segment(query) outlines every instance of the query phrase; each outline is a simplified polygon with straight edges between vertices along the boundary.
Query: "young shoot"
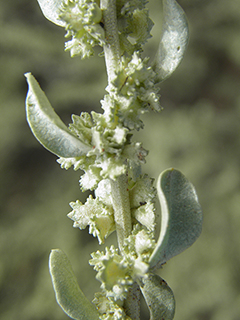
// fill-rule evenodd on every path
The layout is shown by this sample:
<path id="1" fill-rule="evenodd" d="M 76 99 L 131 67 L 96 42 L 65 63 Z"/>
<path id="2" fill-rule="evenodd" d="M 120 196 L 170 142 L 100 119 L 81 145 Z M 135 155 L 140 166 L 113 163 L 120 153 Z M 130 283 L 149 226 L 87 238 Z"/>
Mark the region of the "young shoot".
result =
<path id="1" fill-rule="evenodd" d="M 90 190 L 94 192 L 82 203 L 78 200 L 70 203 L 71 211 L 68 216 L 73 222 L 73 227 L 81 229 L 88 228 L 90 233 L 101 245 L 110 234 L 116 233 L 118 248 L 113 245 L 92 253 L 89 263 L 96 271 L 96 278 L 100 281 L 101 285 L 92 302 L 87 299 L 79 287 L 67 256 L 59 249 L 52 250 L 49 261 L 49 267 L 57 302 L 70 318 L 78 320 L 140 320 L 140 297 L 142 293 L 149 310 L 151 320 L 170 320 L 174 318 L 175 304 L 173 292 L 167 284 L 156 272 L 168 260 L 191 246 L 200 235 L 202 227 L 202 213 L 194 187 L 179 170 L 172 168 L 162 171 L 155 185 L 152 178 L 142 172 L 141 167 L 148 153 L 141 142 L 133 141 L 133 131 L 143 129 L 142 114 L 151 111 L 158 112 L 162 110 L 159 99 L 159 84 L 172 74 L 181 61 L 188 42 L 188 25 L 184 12 L 175 0 L 162 0 L 163 8 L 162 32 L 159 36 L 159 46 L 153 61 L 142 57 L 143 46 L 151 36 L 151 31 L 153 24 L 144 0 L 37 0 L 45 17 L 52 22 L 66 29 L 66 39 L 65 50 L 70 52 L 71 57 L 89 58 L 93 55 L 95 46 L 102 47 L 108 78 L 106 93 L 101 101 L 102 113 L 90 112 L 83 112 L 79 115 L 72 115 L 72 123 L 67 127 L 55 112 L 40 86 L 31 73 L 25 73 L 29 87 L 26 102 L 27 121 L 35 137 L 44 147 L 57 156 L 61 168 L 68 169 L 73 166 L 74 170 L 82 169 L 83 173 L 80 179 L 80 186 L 82 191 Z M 155 239 L 156 216 L 155 201 L 157 197 L 161 207 L 161 224 L 159 236 Z"/>

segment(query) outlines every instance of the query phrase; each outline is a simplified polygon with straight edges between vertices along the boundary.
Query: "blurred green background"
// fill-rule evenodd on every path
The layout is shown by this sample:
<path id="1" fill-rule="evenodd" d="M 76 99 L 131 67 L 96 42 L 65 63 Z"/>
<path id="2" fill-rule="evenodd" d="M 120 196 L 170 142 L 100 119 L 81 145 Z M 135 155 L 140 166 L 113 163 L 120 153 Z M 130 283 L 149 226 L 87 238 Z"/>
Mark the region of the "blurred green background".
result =
<path id="1" fill-rule="evenodd" d="M 61 170 L 54 156 L 41 147 L 32 135 L 26 122 L 24 104 L 27 88 L 23 73 L 31 71 L 40 83 L 52 104 L 65 123 L 69 123 L 71 114 L 91 110 L 100 111 L 100 101 L 107 83 L 104 60 L 97 55 L 89 60 L 82 61 L 78 58 L 71 59 L 64 49 L 64 30 L 52 24 L 43 17 L 36 0 L 9 0 L 0 2 L 0 109 L 0 277 L 0 320 L 63 320 L 69 319 L 56 304 L 48 270 L 48 256 L 52 248 L 61 248 L 69 256 L 81 287 L 89 299 L 93 299 L 93 292 L 98 291 L 99 283 L 95 278 L 95 273 L 88 264 L 89 254 L 98 249 L 97 240 L 84 231 L 72 228 L 72 221 L 65 216 L 70 210 L 68 203 L 77 199 L 84 201 L 87 195 L 80 192 L 78 184 L 79 172 Z M 204 214 L 204 223 L 202 235 L 194 245 L 185 252 L 169 261 L 159 273 L 173 289 L 177 304 L 175 320 L 240 320 L 240 314 L 240 20 L 240 0 L 178 0 L 188 15 L 190 30 L 190 42 L 185 58 L 173 76 L 161 85 L 161 101 L 164 111 L 158 115 L 151 113 L 144 117 L 145 129 L 135 135 L 150 152 L 143 170 L 156 178 L 161 171 L 169 167 L 175 167 L 181 170 L 196 187 Z M 154 24 L 153 35 L 145 49 L 146 55 L 152 56 L 156 50 L 161 26 L 160 1 L 150 0 L 149 7 Z M 147 320 L 150 316 L 144 311 L 143 319 Z M 107 244 L 115 240 L 112 234 Z"/>

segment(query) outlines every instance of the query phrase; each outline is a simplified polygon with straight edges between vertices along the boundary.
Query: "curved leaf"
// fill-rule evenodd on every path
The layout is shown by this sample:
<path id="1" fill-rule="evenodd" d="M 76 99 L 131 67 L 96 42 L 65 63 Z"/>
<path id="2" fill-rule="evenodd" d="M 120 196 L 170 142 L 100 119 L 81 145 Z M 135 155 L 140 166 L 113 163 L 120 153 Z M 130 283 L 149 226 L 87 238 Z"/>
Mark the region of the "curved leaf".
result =
<path id="1" fill-rule="evenodd" d="M 157 182 L 157 187 L 158 195 L 161 207 L 161 228 L 159 238 L 155 248 L 150 258 L 150 267 L 153 267 L 158 264 L 162 264 L 174 256 L 180 253 L 192 245 L 199 236 L 202 229 L 202 211 L 195 190 L 193 186 L 180 171 L 173 169 L 168 169 L 161 173 Z"/>
<path id="2" fill-rule="evenodd" d="M 63 0 L 37 0 L 42 11 L 45 17 L 49 20 L 57 25 L 64 27 L 66 23 L 59 18 L 59 13 Z"/>
<path id="3" fill-rule="evenodd" d="M 163 279 L 159 276 L 155 274 L 149 273 L 143 279 L 143 285 L 140 287 L 149 309 L 150 313 L 150 320 L 170 320 L 174 318 L 175 310 L 175 301 L 173 293 L 171 289 Z"/>
<path id="4" fill-rule="evenodd" d="M 47 149 L 53 153 L 61 157 L 67 158 L 80 156 L 86 153 L 91 150 L 91 147 L 85 144 L 75 137 L 71 133 L 55 112 L 51 106 L 47 98 L 34 77 L 29 73 L 25 74 L 28 82 L 29 88 L 26 100 L 26 106 L 27 120 L 30 127 L 34 135 L 39 142 Z"/>
<path id="5" fill-rule="evenodd" d="M 49 259 L 49 268 L 56 297 L 57 302 L 66 314 L 70 317 L 76 320 L 99 320 L 99 315 L 95 307 L 85 296 L 79 287 L 75 276 L 72 269 L 70 262 L 65 254 L 60 249 L 56 249 L 51 252 Z"/>
<path id="6" fill-rule="evenodd" d="M 160 42 L 158 50 L 153 64 L 153 68 L 157 75 L 157 80 L 162 81 L 169 77 L 173 73 L 180 63 L 182 59 L 187 46 L 189 36 L 187 19 L 183 10 L 178 3 L 174 0 L 163 0 L 163 18 L 162 33 Z"/>

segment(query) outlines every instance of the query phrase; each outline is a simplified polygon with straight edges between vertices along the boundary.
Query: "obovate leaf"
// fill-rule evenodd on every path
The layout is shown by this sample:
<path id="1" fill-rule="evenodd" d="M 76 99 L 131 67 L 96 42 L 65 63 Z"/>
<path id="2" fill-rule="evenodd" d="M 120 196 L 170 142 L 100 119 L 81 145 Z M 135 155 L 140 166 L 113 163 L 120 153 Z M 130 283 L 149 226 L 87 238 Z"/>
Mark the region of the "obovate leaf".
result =
<path id="1" fill-rule="evenodd" d="M 66 158 L 77 157 L 85 154 L 92 149 L 90 146 L 85 144 L 73 135 L 71 133 L 55 112 L 47 98 L 34 77 L 29 73 L 25 73 L 29 87 L 29 88 L 26 100 L 26 106 L 27 120 L 30 127 L 34 135 L 39 142 L 47 149 L 56 155 Z"/>
<path id="2" fill-rule="evenodd" d="M 64 27 L 66 24 L 64 21 L 59 18 L 59 14 L 61 6 L 63 2 L 63 0 L 37 0 L 42 11 L 45 17 L 49 20 L 57 25 Z"/>
<path id="3" fill-rule="evenodd" d="M 182 59 L 187 46 L 189 36 L 187 19 L 183 10 L 178 3 L 174 0 L 163 0 L 163 18 L 162 33 L 160 42 L 158 50 L 153 64 L 153 68 L 157 75 L 157 80 L 162 81 L 169 77 L 173 73 L 180 63 Z"/>
<path id="4" fill-rule="evenodd" d="M 56 297 L 57 302 L 66 314 L 73 319 L 78 320 L 99 320 L 99 315 L 95 307 L 85 296 L 81 290 L 78 285 L 77 280 L 73 272 L 70 262 L 67 257 L 65 253 L 59 249 L 56 249 L 51 252 L 49 259 L 49 268 Z"/>
<path id="5" fill-rule="evenodd" d="M 162 264 L 174 256 L 180 253 L 192 245 L 200 235 L 202 228 L 202 212 L 195 189 L 191 183 L 187 179 L 180 171 L 173 169 L 168 169 L 163 172 L 160 175 L 157 182 L 157 190 L 161 208 L 161 228 L 159 238 L 155 248 L 150 258 L 150 267 L 153 267 L 158 264 Z"/>
<path id="6" fill-rule="evenodd" d="M 150 320 L 170 320 L 174 318 L 175 310 L 175 301 L 173 293 L 171 289 L 163 279 L 159 276 L 155 274 L 150 273 L 143 277 L 142 283 L 144 284 L 140 287 L 149 309 L 150 313 Z"/>

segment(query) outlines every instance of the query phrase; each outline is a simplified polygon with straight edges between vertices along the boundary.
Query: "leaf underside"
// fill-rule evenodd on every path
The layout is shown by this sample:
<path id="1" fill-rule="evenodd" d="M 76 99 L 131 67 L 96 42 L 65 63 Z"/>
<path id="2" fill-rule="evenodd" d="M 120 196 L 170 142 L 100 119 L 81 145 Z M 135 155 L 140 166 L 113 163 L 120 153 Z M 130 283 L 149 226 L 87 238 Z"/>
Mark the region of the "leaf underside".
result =
<path id="1" fill-rule="evenodd" d="M 155 59 L 153 63 L 153 67 L 157 75 L 157 79 L 159 82 L 163 81 L 171 75 L 176 69 L 180 63 L 182 59 L 187 46 L 189 35 L 187 19 L 183 10 L 178 3 L 174 0 L 163 0 L 163 16 L 162 33 L 160 42 L 158 50 Z"/>
<path id="2" fill-rule="evenodd" d="M 163 279 L 159 276 L 155 274 L 149 273 L 143 279 L 143 285 L 140 287 L 150 312 L 150 320 L 169 320 L 173 319 L 175 312 L 175 301 L 173 293 L 171 289 Z"/>
<path id="3" fill-rule="evenodd" d="M 91 147 L 85 144 L 72 134 L 55 112 L 43 91 L 41 89 L 38 83 L 31 73 L 27 73 L 26 76 L 29 88 L 26 100 L 26 108 L 27 120 L 30 127 L 34 135 L 39 142 L 47 149 L 51 152 L 61 157 L 67 158 L 74 157 L 78 157 L 85 154 L 92 149 Z"/>
<path id="4" fill-rule="evenodd" d="M 72 269 L 70 262 L 65 254 L 60 249 L 52 250 L 49 259 L 49 268 L 56 297 L 57 302 L 66 314 L 73 319 L 78 320 L 99 320 L 99 315 L 95 307 L 85 296 L 79 287 L 75 276 Z"/>
<path id="5" fill-rule="evenodd" d="M 180 171 L 173 169 L 168 169 L 163 172 L 160 175 L 157 182 L 157 187 L 158 195 L 161 207 L 161 228 L 159 238 L 155 248 L 150 258 L 150 267 L 153 267 L 158 264 L 162 264 L 174 256 L 180 253 L 192 245 L 200 235 L 202 228 L 202 211 L 195 190 L 193 186 Z"/>
<path id="6" fill-rule="evenodd" d="M 62 5 L 63 1 L 64 0 L 37 0 L 42 11 L 45 17 L 50 21 L 60 26 L 65 26 L 65 22 L 60 19 L 59 16 L 59 11 Z"/>

